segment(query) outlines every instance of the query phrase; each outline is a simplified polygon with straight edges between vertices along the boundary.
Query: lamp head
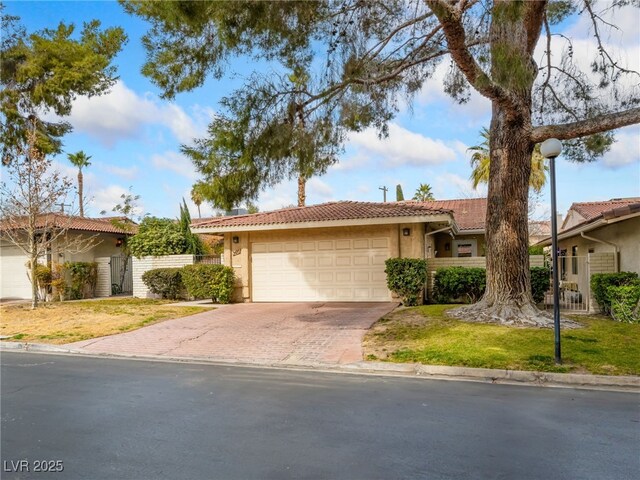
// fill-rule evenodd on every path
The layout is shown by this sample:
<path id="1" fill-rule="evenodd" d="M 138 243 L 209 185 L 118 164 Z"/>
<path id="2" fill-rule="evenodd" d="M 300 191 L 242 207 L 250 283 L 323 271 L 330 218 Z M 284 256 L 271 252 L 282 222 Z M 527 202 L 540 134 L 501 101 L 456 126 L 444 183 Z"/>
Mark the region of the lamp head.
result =
<path id="1" fill-rule="evenodd" d="M 540 151 L 542 155 L 546 158 L 554 158 L 560 155 L 562 148 L 562 143 L 558 139 L 554 138 L 549 138 L 542 143 L 540 147 Z"/>

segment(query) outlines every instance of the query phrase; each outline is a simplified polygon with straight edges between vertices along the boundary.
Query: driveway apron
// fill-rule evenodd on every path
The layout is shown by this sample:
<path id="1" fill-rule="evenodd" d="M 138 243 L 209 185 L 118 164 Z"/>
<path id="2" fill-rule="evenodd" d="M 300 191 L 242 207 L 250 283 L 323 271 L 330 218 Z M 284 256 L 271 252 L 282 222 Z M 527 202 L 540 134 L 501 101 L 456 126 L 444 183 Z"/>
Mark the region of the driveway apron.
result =
<path id="1" fill-rule="evenodd" d="M 362 360 L 362 338 L 373 323 L 396 307 L 395 303 L 319 303 L 258 303 L 230 305 L 187 317 L 166 321 L 126 333 L 68 344 L 67 347 L 86 353 L 138 355 L 155 355 L 171 357 L 195 357 L 216 360 L 258 364 L 317 365 L 356 362 Z"/>

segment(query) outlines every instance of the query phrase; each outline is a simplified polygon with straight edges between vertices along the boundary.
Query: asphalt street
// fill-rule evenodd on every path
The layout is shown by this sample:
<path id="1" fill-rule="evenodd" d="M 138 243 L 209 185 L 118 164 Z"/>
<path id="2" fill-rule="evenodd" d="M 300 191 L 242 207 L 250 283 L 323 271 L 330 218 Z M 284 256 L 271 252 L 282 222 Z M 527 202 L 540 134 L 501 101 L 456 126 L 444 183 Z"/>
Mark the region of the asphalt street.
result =
<path id="1" fill-rule="evenodd" d="M 639 396 L 629 393 L 533 387 L 327 373 L 3 352 L 0 358 L 2 478 L 73 479 L 322 479 L 329 478 L 352 479 L 636 479 L 640 470 L 640 421 Z"/>

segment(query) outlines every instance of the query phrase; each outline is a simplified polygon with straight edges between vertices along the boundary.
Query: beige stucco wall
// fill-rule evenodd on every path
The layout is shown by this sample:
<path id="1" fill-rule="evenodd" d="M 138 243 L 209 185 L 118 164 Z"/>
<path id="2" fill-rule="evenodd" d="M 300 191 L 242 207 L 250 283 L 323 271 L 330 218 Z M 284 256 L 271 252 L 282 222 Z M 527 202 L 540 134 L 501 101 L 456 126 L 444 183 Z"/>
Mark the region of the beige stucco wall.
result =
<path id="1" fill-rule="evenodd" d="M 400 224 L 365 226 L 298 229 L 249 232 L 225 233 L 224 238 L 224 265 L 230 265 L 234 268 L 236 276 L 236 288 L 234 294 L 234 301 L 239 302 L 251 301 L 251 275 L 250 260 L 251 244 L 259 242 L 298 241 L 308 239 L 319 240 L 341 238 L 350 239 L 375 236 L 389 238 L 390 256 L 395 257 L 424 258 L 424 236 L 425 228 L 424 224 L 413 224 Z M 403 228 L 410 228 L 410 236 L 404 236 L 402 232 Z M 238 237 L 238 243 L 233 243 L 233 237 Z"/>
<path id="2" fill-rule="evenodd" d="M 619 267 L 621 271 L 632 271 L 640 274 L 640 217 L 636 217 L 631 219 L 607 225 L 595 230 L 585 233 L 585 235 L 609 242 L 615 243 L 619 248 Z M 571 257 L 571 246 L 578 246 L 577 256 L 586 256 L 590 253 L 595 253 L 614 252 L 614 246 L 593 241 L 582 237 L 579 234 L 575 236 L 558 242 L 559 248 L 567 250 L 567 256 Z M 568 259 L 568 265 L 570 265 L 570 260 Z"/>
<path id="3" fill-rule="evenodd" d="M 93 234 L 89 232 L 80 232 L 70 231 L 56 240 L 52 253 L 52 260 L 61 263 L 66 261 L 77 262 L 92 262 L 98 257 L 107 257 L 120 255 L 123 248 L 115 246 L 118 239 L 123 235 L 106 233 Z"/>

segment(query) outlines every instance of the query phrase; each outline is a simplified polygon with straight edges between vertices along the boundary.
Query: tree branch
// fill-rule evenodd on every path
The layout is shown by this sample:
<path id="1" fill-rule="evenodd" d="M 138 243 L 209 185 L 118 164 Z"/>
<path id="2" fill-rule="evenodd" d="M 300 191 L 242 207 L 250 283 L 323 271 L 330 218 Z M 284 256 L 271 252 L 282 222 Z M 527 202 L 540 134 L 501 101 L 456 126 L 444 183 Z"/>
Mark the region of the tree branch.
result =
<path id="1" fill-rule="evenodd" d="M 564 124 L 540 126 L 533 129 L 531 135 L 531 140 L 535 143 L 539 143 L 549 138 L 556 138 L 560 140 L 567 140 L 586 136 L 640 123 L 640 108 L 634 108 L 621 112 L 611 113 L 593 118 Z"/>
<path id="2" fill-rule="evenodd" d="M 427 0 L 428 5 L 441 23 L 447 42 L 451 56 L 472 86 L 481 94 L 490 99 L 509 106 L 513 106 L 506 91 L 492 81 L 477 63 L 466 45 L 466 34 L 462 19 L 462 11 L 453 10 L 450 4 L 443 0 Z"/>

